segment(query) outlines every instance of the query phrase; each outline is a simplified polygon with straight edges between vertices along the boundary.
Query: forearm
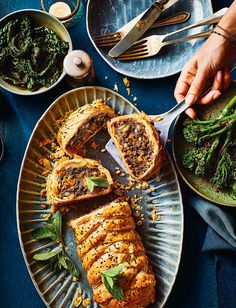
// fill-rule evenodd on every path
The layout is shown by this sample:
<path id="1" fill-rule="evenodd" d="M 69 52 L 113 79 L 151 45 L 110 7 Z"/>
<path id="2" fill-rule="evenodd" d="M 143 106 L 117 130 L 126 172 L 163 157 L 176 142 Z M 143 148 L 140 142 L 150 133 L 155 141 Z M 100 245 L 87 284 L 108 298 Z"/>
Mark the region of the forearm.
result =
<path id="1" fill-rule="evenodd" d="M 219 23 L 220 26 L 229 32 L 236 37 L 236 0 L 235 0 L 227 11 L 225 15 L 222 18 Z"/>

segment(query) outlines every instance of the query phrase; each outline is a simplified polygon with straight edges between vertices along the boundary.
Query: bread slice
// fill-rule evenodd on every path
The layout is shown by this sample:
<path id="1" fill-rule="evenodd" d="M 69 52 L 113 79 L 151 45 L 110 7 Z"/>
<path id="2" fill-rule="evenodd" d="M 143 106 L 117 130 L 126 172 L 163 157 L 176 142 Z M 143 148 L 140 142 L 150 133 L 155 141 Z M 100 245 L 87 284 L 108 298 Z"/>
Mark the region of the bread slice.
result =
<path id="1" fill-rule="evenodd" d="M 82 158 L 83 157 L 77 157 L 73 159 L 64 158 L 59 161 L 55 166 L 51 174 L 48 176 L 46 188 L 47 194 L 47 199 L 50 204 L 57 207 L 65 205 L 78 203 L 83 200 L 87 200 L 96 197 L 109 194 L 112 190 L 113 181 L 111 176 L 108 170 L 95 160 Z M 89 191 L 88 182 L 87 183 L 88 178 L 92 179 L 97 178 L 105 180 L 107 185 L 103 186 L 94 186 L 93 191 Z"/>
<path id="2" fill-rule="evenodd" d="M 87 104 L 73 112 L 69 116 L 64 123 L 60 128 L 57 135 L 57 140 L 65 152 L 71 155 L 77 154 L 81 154 L 82 149 L 86 142 L 96 134 L 103 128 L 105 128 L 108 120 L 115 116 L 114 109 L 108 106 L 101 100 L 96 100 L 91 104 Z"/>
<path id="3" fill-rule="evenodd" d="M 159 171 L 161 162 L 162 162 L 164 152 L 163 147 L 160 141 L 159 134 L 147 116 L 135 114 L 116 117 L 110 120 L 108 124 L 108 131 L 117 148 L 125 166 L 129 174 L 136 180 L 147 180 Z"/>

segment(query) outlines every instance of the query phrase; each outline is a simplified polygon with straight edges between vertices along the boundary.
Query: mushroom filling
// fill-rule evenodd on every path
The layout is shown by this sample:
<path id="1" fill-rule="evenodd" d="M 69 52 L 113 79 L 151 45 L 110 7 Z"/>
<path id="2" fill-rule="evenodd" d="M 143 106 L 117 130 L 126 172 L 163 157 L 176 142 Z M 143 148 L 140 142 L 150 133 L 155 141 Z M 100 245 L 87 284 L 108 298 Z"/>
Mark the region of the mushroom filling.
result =
<path id="1" fill-rule="evenodd" d="M 128 119 L 121 122 L 114 123 L 115 137 L 119 143 L 125 162 L 130 166 L 134 173 L 137 177 L 141 175 L 147 171 L 152 163 L 153 155 L 153 150 L 152 152 L 153 147 L 150 141 L 146 131 L 145 127 L 142 123 L 135 121 L 131 119 Z"/>
<path id="2" fill-rule="evenodd" d="M 74 167 L 64 168 L 61 169 L 57 172 L 58 176 L 58 196 L 62 199 L 73 199 L 82 195 L 84 195 L 90 192 L 86 184 L 86 178 L 89 177 L 99 177 L 106 178 L 105 174 L 101 173 L 97 168 L 91 168 L 84 166 L 83 167 L 79 167 L 73 168 Z M 94 192 L 98 191 L 102 191 L 106 189 L 105 187 L 94 187 Z"/>
<path id="3" fill-rule="evenodd" d="M 101 114 L 96 117 L 92 117 L 89 121 L 84 124 L 82 128 L 80 128 L 77 132 L 71 139 L 67 146 L 67 148 L 74 152 L 75 152 L 79 151 L 84 144 L 96 133 L 105 126 L 106 122 L 109 120 L 109 116 L 106 114 Z"/>

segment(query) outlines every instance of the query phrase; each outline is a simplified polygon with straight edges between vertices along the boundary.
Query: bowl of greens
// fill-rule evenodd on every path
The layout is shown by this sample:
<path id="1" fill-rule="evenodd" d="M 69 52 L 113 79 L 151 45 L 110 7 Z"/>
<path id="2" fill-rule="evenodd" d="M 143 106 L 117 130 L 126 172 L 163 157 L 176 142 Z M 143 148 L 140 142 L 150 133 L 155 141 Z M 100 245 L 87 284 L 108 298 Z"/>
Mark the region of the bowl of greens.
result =
<path id="1" fill-rule="evenodd" d="M 236 82 L 233 82 L 231 86 L 214 104 L 207 106 L 196 105 L 196 110 L 198 115 L 198 119 L 192 120 L 183 113 L 176 121 L 173 132 L 173 152 L 175 163 L 180 174 L 186 183 L 197 193 L 203 197 L 218 204 L 228 206 L 236 206 Z"/>
<path id="2" fill-rule="evenodd" d="M 45 92 L 57 85 L 64 77 L 66 73 L 63 69 L 63 61 L 68 52 L 72 51 L 72 42 L 69 33 L 61 22 L 51 15 L 39 10 L 27 9 L 14 12 L 4 17 L 0 21 L 0 86 L 13 93 L 23 95 L 33 95 Z"/>

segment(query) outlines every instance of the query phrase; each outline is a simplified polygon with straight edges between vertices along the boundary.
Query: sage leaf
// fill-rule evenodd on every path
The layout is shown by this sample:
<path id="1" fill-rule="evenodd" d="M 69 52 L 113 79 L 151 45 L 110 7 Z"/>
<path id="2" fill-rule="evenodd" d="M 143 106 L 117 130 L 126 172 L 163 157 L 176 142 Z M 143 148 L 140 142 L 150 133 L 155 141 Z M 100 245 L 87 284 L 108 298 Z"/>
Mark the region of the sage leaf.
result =
<path id="1" fill-rule="evenodd" d="M 124 293 L 122 288 L 117 284 L 114 284 L 111 288 L 110 282 L 109 284 L 109 280 L 107 280 L 108 276 L 106 276 L 102 275 L 102 281 L 108 291 L 112 296 L 118 300 L 123 300 L 124 298 Z M 113 280 L 111 277 L 110 278 Z"/>
<path id="2" fill-rule="evenodd" d="M 88 177 L 86 179 L 86 183 L 88 188 L 90 192 L 93 192 L 95 185 L 93 181 Z"/>
<path id="3" fill-rule="evenodd" d="M 123 290 L 119 285 L 118 279 L 120 274 L 126 265 L 128 263 L 125 263 L 127 262 L 119 264 L 119 265 L 109 269 L 109 270 L 103 272 L 101 276 L 102 276 L 102 281 L 109 293 L 115 298 L 119 300 L 123 300 L 124 296 L 124 294 Z"/>
<path id="4" fill-rule="evenodd" d="M 106 271 L 102 273 L 103 275 L 111 277 L 115 277 L 119 275 L 120 273 L 124 268 L 127 264 L 126 262 L 120 264 L 119 265 L 109 269 L 109 270 Z"/>
<path id="5" fill-rule="evenodd" d="M 60 211 L 58 211 L 53 215 L 52 219 L 52 223 L 56 234 L 57 234 L 58 239 L 59 241 L 62 237 L 62 215 Z"/>
<path id="6" fill-rule="evenodd" d="M 58 263 L 63 267 L 66 269 L 68 269 L 68 268 L 65 257 L 64 255 L 60 255 L 58 259 Z"/>
<path id="7" fill-rule="evenodd" d="M 51 250 L 52 251 L 36 254 L 34 254 L 33 257 L 34 260 L 42 261 L 51 259 L 52 258 L 61 252 L 62 250 L 60 247 L 59 249 Z"/>
<path id="8" fill-rule="evenodd" d="M 60 271 L 62 267 L 61 262 L 60 264 L 59 260 L 61 256 L 62 252 L 60 252 L 60 253 L 53 257 L 54 258 L 49 259 L 51 269 L 55 272 Z"/>
<path id="9" fill-rule="evenodd" d="M 105 276 L 107 281 L 109 284 L 112 289 L 114 285 L 114 279 L 112 277 L 106 276 Z"/>
<path id="10" fill-rule="evenodd" d="M 98 177 L 87 177 L 86 179 L 86 183 L 88 188 L 90 192 L 93 192 L 95 186 L 100 187 L 108 187 L 109 185 L 109 184 L 106 178 Z"/>
<path id="11" fill-rule="evenodd" d="M 53 230 L 46 225 L 45 225 L 42 227 L 36 228 L 36 229 L 32 231 L 32 234 L 33 238 L 38 240 L 41 239 L 45 239 L 49 238 L 47 239 L 57 240 L 57 235 L 54 230 Z"/>
<path id="12" fill-rule="evenodd" d="M 75 264 L 67 257 L 66 258 L 66 262 L 68 269 L 68 270 L 72 276 L 77 277 L 79 277 L 80 273 Z"/>

